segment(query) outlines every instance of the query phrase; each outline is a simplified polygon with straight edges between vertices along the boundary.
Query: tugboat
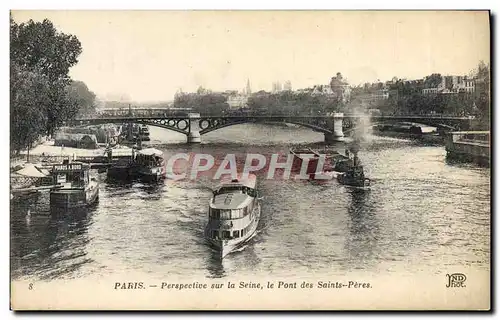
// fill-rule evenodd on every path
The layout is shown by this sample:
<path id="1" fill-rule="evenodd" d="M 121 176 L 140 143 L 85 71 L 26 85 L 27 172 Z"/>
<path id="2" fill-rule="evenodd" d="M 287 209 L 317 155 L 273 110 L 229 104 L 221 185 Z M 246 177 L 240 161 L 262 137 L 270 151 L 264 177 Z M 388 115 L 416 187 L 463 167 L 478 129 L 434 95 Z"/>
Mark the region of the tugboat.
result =
<path id="1" fill-rule="evenodd" d="M 353 159 L 353 165 L 343 173 L 339 174 L 337 177 L 338 182 L 345 185 L 352 187 L 361 188 L 366 188 L 370 186 L 370 180 L 364 176 L 364 172 L 363 167 L 360 163 L 359 159 L 356 152 Z"/>
<path id="2" fill-rule="evenodd" d="M 99 194 L 99 184 L 96 179 L 90 177 L 90 165 L 85 163 L 77 162 L 69 162 L 69 160 L 65 160 L 62 164 L 53 165 L 52 172 L 54 188 L 51 189 L 50 194 L 50 204 L 51 208 L 70 209 L 86 207 L 90 206 L 98 200 Z"/>
<path id="3" fill-rule="evenodd" d="M 255 233 L 260 219 L 261 211 L 260 201 L 256 187 L 256 175 L 250 174 L 248 178 L 240 179 L 235 179 L 223 182 L 213 191 L 213 196 L 209 205 L 208 221 L 204 233 L 205 237 L 210 244 L 218 250 L 220 259 L 222 259 L 227 255 L 247 242 Z"/>
<path id="4" fill-rule="evenodd" d="M 333 171 L 338 172 L 344 172 L 344 173 L 350 170 L 350 169 L 353 165 L 353 160 L 350 158 L 348 150 L 346 150 L 346 153 L 347 154 L 343 155 L 339 153 L 336 155 L 332 157 L 334 161 L 334 166 Z"/>

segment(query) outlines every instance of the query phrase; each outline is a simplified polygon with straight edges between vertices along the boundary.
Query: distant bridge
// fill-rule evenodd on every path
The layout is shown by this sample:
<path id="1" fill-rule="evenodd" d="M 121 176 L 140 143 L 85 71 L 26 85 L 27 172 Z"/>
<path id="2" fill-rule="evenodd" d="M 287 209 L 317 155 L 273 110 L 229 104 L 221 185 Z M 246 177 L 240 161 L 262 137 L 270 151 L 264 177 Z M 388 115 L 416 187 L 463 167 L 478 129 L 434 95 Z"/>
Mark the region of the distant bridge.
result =
<path id="1" fill-rule="evenodd" d="M 469 116 L 452 116 L 430 115 L 374 115 L 350 114 L 344 114 L 344 120 L 343 129 L 351 129 L 355 127 L 357 123 L 361 122 L 366 119 L 368 119 L 372 125 L 388 123 L 396 124 L 405 122 L 431 126 L 436 127 L 445 131 L 469 130 L 472 126 L 476 118 Z"/>
<path id="2" fill-rule="evenodd" d="M 334 113 L 329 115 L 307 116 L 261 115 L 251 115 L 247 114 L 222 116 L 206 116 L 194 113 L 187 113 L 183 115 L 173 113 L 167 109 L 152 113 L 150 109 L 130 109 L 127 113 L 112 115 L 102 114 L 86 118 L 74 119 L 71 125 L 92 125 L 112 123 L 120 124 L 127 123 L 145 124 L 170 130 L 187 135 L 187 143 L 201 143 L 201 135 L 229 126 L 248 123 L 262 123 L 266 122 L 295 124 L 323 133 L 325 137 L 325 142 L 330 143 L 343 140 L 345 131 L 354 129 L 359 124 L 369 120 L 371 124 L 380 123 L 394 123 L 409 122 L 445 128 L 449 131 L 450 129 L 461 130 L 469 130 L 473 117 L 463 117 L 424 115 L 393 115 L 389 116 Z"/>

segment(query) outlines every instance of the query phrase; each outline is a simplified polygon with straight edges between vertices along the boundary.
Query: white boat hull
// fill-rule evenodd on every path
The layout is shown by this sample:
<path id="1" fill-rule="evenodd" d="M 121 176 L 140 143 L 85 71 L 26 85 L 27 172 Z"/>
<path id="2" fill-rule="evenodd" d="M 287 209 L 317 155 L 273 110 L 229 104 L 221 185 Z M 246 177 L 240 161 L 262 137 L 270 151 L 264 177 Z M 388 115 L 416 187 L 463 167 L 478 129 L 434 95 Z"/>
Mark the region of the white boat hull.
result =
<path id="1" fill-rule="evenodd" d="M 244 245 L 247 242 L 255 235 L 260 219 L 261 211 L 261 207 L 259 203 L 255 208 L 256 212 L 255 218 L 252 223 L 250 231 L 243 237 L 237 239 L 221 240 L 215 240 L 210 238 L 210 234 L 211 230 L 207 227 L 205 230 L 205 237 L 210 244 L 219 252 L 220 259 L 222 259 L 232 252 Z"/>

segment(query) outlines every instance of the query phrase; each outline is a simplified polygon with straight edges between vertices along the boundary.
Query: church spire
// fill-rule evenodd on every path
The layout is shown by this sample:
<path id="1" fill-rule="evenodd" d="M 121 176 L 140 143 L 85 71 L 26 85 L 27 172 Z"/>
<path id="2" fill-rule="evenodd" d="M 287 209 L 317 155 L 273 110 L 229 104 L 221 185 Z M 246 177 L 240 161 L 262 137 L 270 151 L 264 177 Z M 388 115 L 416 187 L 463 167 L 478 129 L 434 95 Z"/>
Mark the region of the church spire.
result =
<path id="1" fill-rule="evenodd" d="M 249 95 L 251 94 L 251 90 L 250 83 L 249 79 L 247 79 L 246 90 L 246 94 Z"/>

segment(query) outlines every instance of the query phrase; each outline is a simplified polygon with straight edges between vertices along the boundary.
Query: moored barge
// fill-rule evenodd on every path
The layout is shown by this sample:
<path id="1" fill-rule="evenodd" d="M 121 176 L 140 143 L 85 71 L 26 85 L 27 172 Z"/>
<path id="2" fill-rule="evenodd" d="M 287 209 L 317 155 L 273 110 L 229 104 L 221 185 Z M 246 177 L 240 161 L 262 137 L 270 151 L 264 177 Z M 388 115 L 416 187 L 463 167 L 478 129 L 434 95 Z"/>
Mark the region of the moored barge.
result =
<path id="1" fill-rule="evenodd" d="M 51 208 L 70 209 L 87 207 L 93 204 L 98 200 L 99 194 L 99 185 L 98 181 L 90 176 L 90 165 L 85 163 L 77 162 L 70 162 L 67 160 L 60 164 L 53 165 L 51 173 L 53 177 L 55 187 L 50 190 L 50 204 Z"/>

